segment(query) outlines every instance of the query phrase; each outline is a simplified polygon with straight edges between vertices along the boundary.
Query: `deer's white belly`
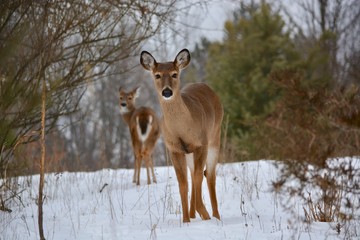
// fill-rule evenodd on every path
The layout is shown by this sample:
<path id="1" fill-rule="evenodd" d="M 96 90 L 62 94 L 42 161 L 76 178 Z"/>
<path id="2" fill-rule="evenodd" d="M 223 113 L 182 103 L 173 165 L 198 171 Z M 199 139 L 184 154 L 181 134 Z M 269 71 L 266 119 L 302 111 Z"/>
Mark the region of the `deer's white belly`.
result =
<path id="1" fill-rule="evenodd" d="M 211 169 L 215 167 L 217 162 L 218 152 L 218 150 L 214 148 L 209 148 L 208 150 L 206 164 L 206 168 Z M 193 153 L 189 153 L 191 154 L 185 154 L 186 161 L 189 168 L 192 173 L 194 170 L 194 162 Z"/>

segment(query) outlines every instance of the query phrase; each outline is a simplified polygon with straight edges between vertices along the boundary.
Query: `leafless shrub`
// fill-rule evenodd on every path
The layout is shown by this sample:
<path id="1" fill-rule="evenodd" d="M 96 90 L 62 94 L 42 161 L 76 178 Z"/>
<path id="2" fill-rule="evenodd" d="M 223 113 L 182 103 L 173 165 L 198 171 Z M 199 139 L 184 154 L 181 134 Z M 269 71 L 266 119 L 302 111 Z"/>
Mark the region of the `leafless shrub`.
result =
<path id="1" fill-rule="evenodd" d="M 357 197 L 360 193 L 359 177 L 360 173 L 359 153 L 360 121 L 360 87 L 350 87 L 346 89 L 317 89 L 309 85 L 299 72 L 283 71 L 272 75 L 272 80 L 281 90 L 282 97 L 272 115 L 268 116 L 263 125 L 258 125 L 260 136 L 258 140 L 265 152 L 273 158 L 281 160 L 277 165 L 281 169 L 279 178 L 274 184 L 274 190 L 302 197 L 306 203 L 304 210 L 307 220 L 324 221 L 340 221 L 353 219 L 359 216 L 360 203 Z"/>

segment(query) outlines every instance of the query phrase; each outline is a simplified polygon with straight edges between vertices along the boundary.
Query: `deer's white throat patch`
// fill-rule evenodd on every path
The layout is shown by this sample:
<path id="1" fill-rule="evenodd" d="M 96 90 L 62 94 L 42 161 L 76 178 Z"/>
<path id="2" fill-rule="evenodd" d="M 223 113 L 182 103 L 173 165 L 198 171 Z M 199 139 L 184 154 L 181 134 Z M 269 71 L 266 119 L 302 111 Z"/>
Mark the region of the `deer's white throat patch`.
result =
<path id="1" fill-rule="evenodd" d="M 129 111 L 127 107 L 124 107 L 120 106 L 120 113 L 123 114 L 130 112 Z"/>
<path id="2" fill-rule="evenodd" d="M 167 97 L 162 96 L 165 101 L 167 101 L 171 100 L 173 96 Z"/>

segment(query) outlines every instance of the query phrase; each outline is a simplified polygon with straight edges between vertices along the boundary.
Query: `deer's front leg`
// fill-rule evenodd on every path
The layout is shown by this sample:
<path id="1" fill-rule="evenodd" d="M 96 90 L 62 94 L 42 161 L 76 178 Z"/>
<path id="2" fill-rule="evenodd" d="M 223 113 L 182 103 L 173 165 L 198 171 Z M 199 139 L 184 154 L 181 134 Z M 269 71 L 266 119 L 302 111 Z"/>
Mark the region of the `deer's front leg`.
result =
<path id="1" fill-rule="evenodd" d="M 209 213 L 207 211 L 204 205 L 202 198 L 202 183 L 203 179 L 204 169 L 206 163 L 207 153 L 207 146 L 201 146 L 194 151 L 194 164 L 193 189 L 195 192 L 194 196 L 195 198 L 195 208 L 203 220 L 207 220 L 210 219 Z"/>
<path id="2" fill-rule="evenodd" d="M 191 218 L 195 218 L 196 216 L 195 212 L 196 208 L 195 197 L 195 193 L 194 178 L 194 174 L 192 170 L 191 176 L 192 182 L 191 186 L 192 185 L 191 195 L 190 206 L 190 216 Z"/>
<path id="3" fill-rule="evenodd" d="M 174 153 L 171 153 L 171 157 L 176 174 L 179 186 L 179 190 L 181 197 L 182 208 L 183 214 L 183 222 L 190 222 L 189 214 L 188 201 L 188 191 L 187 170 L 187 166 L 184 154 L 176 153 L 172 152 Z"/>

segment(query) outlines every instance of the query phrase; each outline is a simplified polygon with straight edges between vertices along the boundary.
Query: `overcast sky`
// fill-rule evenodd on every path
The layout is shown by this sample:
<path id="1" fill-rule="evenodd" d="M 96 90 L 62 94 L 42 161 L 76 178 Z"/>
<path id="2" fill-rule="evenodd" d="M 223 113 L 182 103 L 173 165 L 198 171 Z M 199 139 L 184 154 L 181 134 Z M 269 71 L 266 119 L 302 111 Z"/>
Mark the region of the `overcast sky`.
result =
<path id="1" fill-rule="evenodd" d="M 222 41 L 224 34 L 224 24 L 226 20 L 231 20 L 233 17 L 233 12 L 240 7 L 240 2 L 246 2 L 251 0 L 210 0 L 205 3 L 195 4 L 187 11 L 180 13 L 179 14 L 176 19 L 175 28 L 181 30 L 177 32 L 175 38 L 170 30 L 166 30 L 159 36 L 153 39 L 150 39 L 142 48 L 155 53 L 163 60 L 170 60 L 171 56 L 175 56 L 177 52 L 184 48 L 193 49 L 196 43 L 199 43 L 201 38 L 204 37 L 211 41 Z M 281 4 L 289 10 L 295 9 L 296 5 L 293 0 L 267 0 L 277 10 Z M 179 2 L 180 6 L 183 4 L 187 6 L 191 5 L 191 0 L 184 0 Z"/>
<path id="2" fill-rule="evenodd" d="M 202 7 L 195 7 L 192 11 L 200 14 L 196 23 L 196 16 L 194 20 L 195 26 L 199 26 L 199 29 L 195 32 L 198 36 L 197 38 L 204 36 L 211 40 L 218 41 L 222 40 L 224 32 L 224 24 L 226 20 L 231 20 L 233 17 L 233 12 L 239 8 L 241 2 L 248 2 L 248 0 L 213 0 L 207 4 L 206 8 Z M 299 13 L 297 10 L 297 5 L 296 1 L 292 0 L 268 0 L 267 2 L 275 9 L 279 9 L 280 6 L 284 7 L 295 17 L 299 17 Z M 283 16 L 286 21 L 287 17 L 283 15 Z M 282 14 L 282 12 L 279 13 Z"/>
<path id="3" fill-rule="evenodd" d="M 152 39 L 143 47 L 152 51 L 157 52 L 158 57 L 168 60 L 169 56 L 173 56 L 179 51 L 184 48 L 193 49 L 196 43 L 200 42 L 201 37 L 205 37 L 211 41 L 222 41 L 224 33 L 223 27 L 225 21 L 232 18 L 232 13 L 239 5 L 239 1 L 229 0 L 213 0 L 206 3 L 197 4 L 192 6 L 189 11 L 181 13 L 177 16 L 175 29 L 179 29 L 174 38 L 170 29 L 167 35 L 166 31 L 155 39 Z M 192 1 L 185 0 L 183 4 L 188 4 Z"/>
<path id="4" fill-rule="evenodd" d="M 209 3 L 207 9 L 203 10 L 199 18 L 199 28 L 197 32 L 198 38 L 203 37 L 204 36 L 210 40 L 218 41 L 222 40 L 224 32 L 224 22 L 227 20 L 232 18 L 232 12 L 237 8 L 239 4 L 229 0 L 227 1 L 214 1 Z"/>

